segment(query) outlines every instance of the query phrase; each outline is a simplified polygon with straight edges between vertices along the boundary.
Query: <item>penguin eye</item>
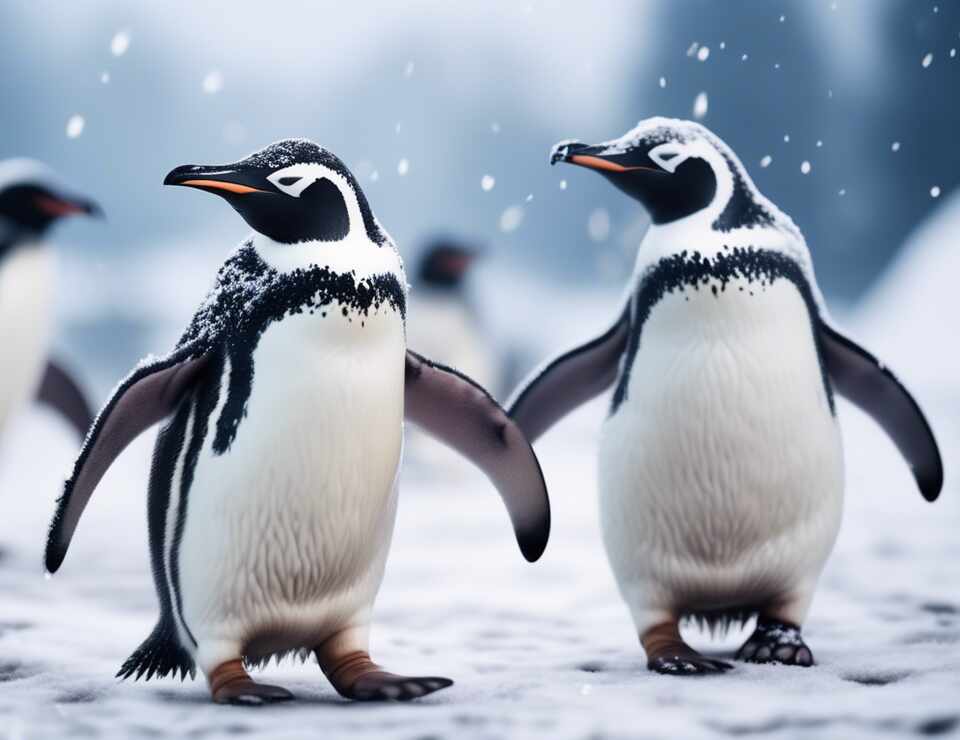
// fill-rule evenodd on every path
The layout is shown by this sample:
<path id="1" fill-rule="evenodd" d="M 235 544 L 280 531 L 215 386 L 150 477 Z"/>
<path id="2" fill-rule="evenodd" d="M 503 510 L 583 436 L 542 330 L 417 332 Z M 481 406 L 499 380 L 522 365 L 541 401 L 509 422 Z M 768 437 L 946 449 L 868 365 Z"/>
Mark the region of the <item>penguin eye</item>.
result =
<path id="1" fill-rule="evenodd" d="M 302 179 L 301 177 L 291 176 L 283 177 L 278 180 L 278 184 L 285 186 L 291 186 L 298 182 Z"/>
<path id="2" fill-rule="evenodd" d="M 663 161 L 669 161 L 673 159 L 679 155 L 679 152 L 665 152 L 660 155 L 660 159 Z"/>

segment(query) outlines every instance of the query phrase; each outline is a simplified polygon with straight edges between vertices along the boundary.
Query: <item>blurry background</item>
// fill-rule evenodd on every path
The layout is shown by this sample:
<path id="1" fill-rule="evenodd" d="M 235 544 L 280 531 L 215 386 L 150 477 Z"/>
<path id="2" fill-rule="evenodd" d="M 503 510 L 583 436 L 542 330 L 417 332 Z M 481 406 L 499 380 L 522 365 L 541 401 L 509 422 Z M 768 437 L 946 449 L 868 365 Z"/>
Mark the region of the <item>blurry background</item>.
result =
<path id="1" fill-rule="evenodd" d="M 538 296 L 592 290 L 616 296 L 625 280 L 647 221 L 636 205 L 591 173 L 547 165 L 547 150 L 558 139 L 575 137 L 592 142 L 616 137 L 649 115 L 691 117 L 695 97 L 706 94 L 706 123 L 738 152 L 760 188 L 798 222 L 812 248 L 820 282 L 835 308 L 858 300 L 883 273 L 914 227 L 948 197 L 960 177 L 960 106 L 954 93 L 960 68 L 960 4 L 907 0 L 825 0 L 548 3 L 141 3 L 104 0 L 96 3 L 6 2 L 0 8 L 4 40 L 0 81 L 0 157 L 24 155 L 46 160 L 69 182 L 100 200 L 109 215 L 107 225 L 73 222 L 57 234 L 62 260 L 61 349 L 69 352 L 101 393 L 142 353 L 166 351 L 209 285 L 215 267 L 244 235 L 247 226 L 218 199 L 162 188 L 163 175 L 176 164 L 231 162 L 280 137 L 308 136 L 338 153 L 357 174 L 379 218 L 396 239 L 410 266 L 425 239 L 444 232 L 487 247 L 469 287 L 490 331 L 512 347 L 527 345 Z M 545 352 L 556 348 L 548 332 L 537 331 Z M 517 362 L 529 365 L 542 350 L 538 346 Z"/>

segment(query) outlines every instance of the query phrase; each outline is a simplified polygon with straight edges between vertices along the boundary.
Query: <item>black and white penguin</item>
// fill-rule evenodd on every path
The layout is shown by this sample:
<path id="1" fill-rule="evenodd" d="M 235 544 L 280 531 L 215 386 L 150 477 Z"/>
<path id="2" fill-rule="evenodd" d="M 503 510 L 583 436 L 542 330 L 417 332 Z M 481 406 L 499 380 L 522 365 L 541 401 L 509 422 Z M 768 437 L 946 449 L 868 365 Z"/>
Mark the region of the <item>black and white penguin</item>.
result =
<path id="1" fill-rule="evenodd" d="M 407 330 L 409 342 L 427 355 L 464 372 L 488 388 L 496 390 L 498 381 L 495 362 L 496 353 L 475 306 L 471 304 L 467 288 L 468 277 L 480 253 L 477 248 L 455 238 L 438 238 L 427 244 L 420 258 L 412 280 Z"/>
<path id="2" fill-rule="evenodd" d="M 100 216 L 100 209 L 93 201 L 72 195 L 59 185 L 46 167 L 32 160 L 15 159 L 0 162 L 0 349 L 0 432 L 12 410 L 32 397 L 60 412 L 82 437 L 93 421 L 90 406 L 78 384 L 64 368 L 48 358 L 53 325 L 55 294 L 55 261 L 53 251 L 46 238 L 52 226 L 68 216 L 79 214 Z"/>
<path id="3" fill-rule="evenodd" d="M 624 306 L 614 325 L 604 334 L 548 363 L 519 388 L 508 405 L 510 414 L 532 441 L 573 408 L 613 386 L 612 404 L 600 437 L 598 466 L 602 532 L 608 557 L 653 670 L 676 675 L 728 670 L 731 664 L 699 655 L 680 638 L 678 621 L 689 616 L 717 626 L 758 616 L 757 629 L 736 655 L 740 660 L 809 666 L 815 659 L 800 634 L 819 576 L 839 531 L 843 494 L 843 458 L 833 393 L 841 394 L 874 418 L 894 441 L 911 468 L 923 498 L 935 501 L 943 484 L 942 462 L 932 431 L 913 398 L 878 360 L 832 326 L 814 276 L 810 255 L 800 231 L 789 218 L 759 192 L 731 148 L 698 123 L 652 117 L 619 139 L 596 146 L 567 141 L 556 146 L 550 159 L 596 170 L 647 209 L 653 223 L 641 244 Z"/>
<path id="4" fill-rule="evenodd" d="M 294 139 L 277 142 L 233 165 L 179 167 L 168 174 L 164 184 L 195 188 L 222 196 L 255 231 L 221 267 L 213 289 L 170 355 L 144 362 L 123 381 L 94 424 L 60 500 L 47 543 L 46 568 L 58 570 L 84 507 L 111 462 L 133 438 L 156 422 L 165 421 L 155 448 L 149 488 L 150 549 L 161 615 L 154 631 L 120 668 L 121 677 L 205 673 L 215 702 L 261 703 L 292 698 L 286 689 L 254 683 L 244 668 L 286 654 L 313 655 L 339 694 L 357 700 L 417 698 L 452 684 L 445 678 L 397 676 L 370 662 L 368 633 L 374 599 L 381 582 L 397 509 L 396 482 L 406 417 L 478 463 L 496 485 L 509 511 L 523 555 L 532 562 L 542 554 L 549 532 L 549 505 L 537 459 L 522 433 L 485 391 L 464 376 L 408 350 L 405 341 L 406 280 L 399 252 L 374 216 L 354 176 L 335 155 L 308 140 Z"/>

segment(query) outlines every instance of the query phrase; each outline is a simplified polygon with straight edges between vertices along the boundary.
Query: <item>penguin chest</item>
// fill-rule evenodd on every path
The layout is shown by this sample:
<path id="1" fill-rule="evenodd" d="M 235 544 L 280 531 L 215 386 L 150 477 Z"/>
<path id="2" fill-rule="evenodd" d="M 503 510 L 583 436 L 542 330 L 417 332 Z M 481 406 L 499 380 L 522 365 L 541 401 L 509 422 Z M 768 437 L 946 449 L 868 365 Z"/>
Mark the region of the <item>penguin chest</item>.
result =
<path id="1" fill-rule="evenodd" d="M 238 620 L 247 636 L 268 627 L 280 629 L 298 645 L 274 644 L 273 651 L 306 644 L 330 623 L 340 622 L 371 603 L 380 581 L 392 530 L 396 505 L 394 483 L 401 453 L 405 346 L 400 315 L 384 309 L 366 316 L 345 314 L 332 307 L 325 317 L 318 313 L 289 316 L 266 329 L 253 356 L 254 377 L 244 419 L 229 450 L 216 455 L 207 439 L 190 489 L 187 521 L 179 555 L 186 621 L 220 625 Z M 224 369 L 222 388 L 226 388 L 230 367 Z"/>
<path id="2" fill-rule="evenodd" d="M 722 600 L 723 592 L 754 589 L 775 591 L 820 568 L 832 545 L 839 524 L 842 483 L 842 462 L 839 432 L 830 408 L 807 306 L 795 284 L 783 278 L 763 285 L 738 277 L 715 292 L 710 286 L 686 287 L 665 294 L 650 311 L 641 331 L 623 400 L 605 424 L 601 443 L 600 468 L 604 532 L 611 559 L 623 579 L 650 578 L 666 582 L 708 605 Z"/>
<path id="3" fill-rule="evenodd" d="M 0 346 L 2 350 L 2 371 L 0 375 L 0 425 L 14 408 L 26 400 L 37 385 L 51 337 L 52 317 L 54 257 L 49 249 L 39 246 L 28 245 L 17 249 L 0 262 Z"/>

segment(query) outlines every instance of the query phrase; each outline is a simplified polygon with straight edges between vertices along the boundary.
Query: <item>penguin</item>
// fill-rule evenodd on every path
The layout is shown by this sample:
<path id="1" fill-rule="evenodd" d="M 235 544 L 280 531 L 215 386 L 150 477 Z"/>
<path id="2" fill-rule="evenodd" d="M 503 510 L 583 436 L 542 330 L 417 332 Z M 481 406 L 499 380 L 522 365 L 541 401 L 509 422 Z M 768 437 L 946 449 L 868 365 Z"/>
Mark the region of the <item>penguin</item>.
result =
<path id="1" fill-rule="evenodd" d="M 843 396 L 870 415 L 892 439 L 910 467 L 923 498 L 934 502 L 943 486 L 943 467 L 935 436 L 916 402 L 886 366 L 834 326 L 818 288 L 808 247 L 795 223 L 760 192 L 731 148 L 699 123 L 657 117 L 644 120 L 621 138 L 594 146 L 568 140 L 555 146 L 549 159 L 595 170 L 645 208 L 652 222 L 639 248 L 619 317 L 605 333 L 545 364 L 517 389 L 506 405 L 511 417 L 533 441 L 573 408 L 613 387 L 610 409 L 599 437 L 598 483 L 603 541 L 619 590 L 630 611 L 651 671 L 676 675 L 724 672 L 733 664 L 699 654 L 681 639 L 679 621 L 689 617 L 714 630 L 757 618 L 756 629 L 734 657 L 741 661 L 811 666 L 815 659 L 801 632 L 818 579 L 836 539 L 841 520 L 844 466 L 834 395 Z"/>
<path id="2" fill-rule="evenodd" d="M 54 253 L 46 238 L 53 226 L 67 217 L 75 215 L 102 217 L 102 211 L 94 201 L 74 195 L 59 185 L 50 170 L 38 162 L 24 159 L 0 160 L 0 349 L 0 432 L 12 411 L 32 397 L 61 414 L 82 439 L 93 420 L 91 407 L 79 384 L 62 365 L 47 357 L 53 328 L 54 278 Z"/>
<path id="3" fill-rule="evenodd" d="M 410 297 L 410 319 L 408 323 L 408 339 L 427 355 L 465 372 L 486 387 L 497 390 L 498 382 L 494 359 L 495 353 L 488 335 L 483 328 L 475 306 L 471 305 L 467 291 L 467 281 L 480 252 L 478 248 L 456 238 L 440 237 L 427 243 L 413 275 Z"/>
<path id="4" fill-rule="evenodd" d="M 406 347 L 404 328 L 407 286 L 402 260 L 392 239 L 377 221 L 355 177 L 337 156 L 307 139 L 284 139 L 230 165 L 177 167 L 163 183 L 219 194 L 254 231 L 220 267 L 214 286 L 170 354 L 142 362 L 121 382 L 91 428 L 57 506 L 48 537 L 44 564 L 51 574 L 60 567 L 84 507 L 110 464 L 133 438 L 161 421 L 147 490 L 150 551 L 160 615 L 153 632 L 119 669 L 120 678 L 205 674 L 213 702 L 258 704 L 292 699 L 287 689 L 255 682 L 246 669 L 289 654 L 305 659 L 312 653 L 337 693 L 354 700 L 409 700 L 452 685 L 445 677 L 395 675 L 370 661 L 368 639 L 373 603 L 382 579 L 395 519 L 404 419 L 412 421 L 474 461 L 491 479 L 506 503 L 523 556 L 534 562 L 545 548 L 549 532 L 549 502 L 537 459 L 522 433 L 487 392 L 458 371 L 433 362 Z"/>

